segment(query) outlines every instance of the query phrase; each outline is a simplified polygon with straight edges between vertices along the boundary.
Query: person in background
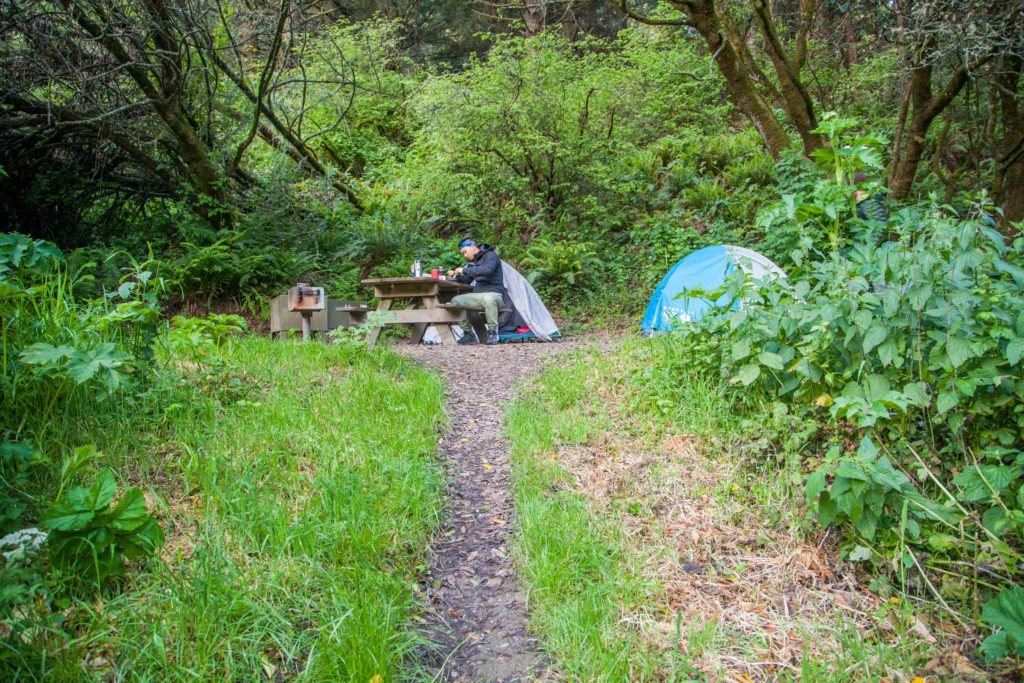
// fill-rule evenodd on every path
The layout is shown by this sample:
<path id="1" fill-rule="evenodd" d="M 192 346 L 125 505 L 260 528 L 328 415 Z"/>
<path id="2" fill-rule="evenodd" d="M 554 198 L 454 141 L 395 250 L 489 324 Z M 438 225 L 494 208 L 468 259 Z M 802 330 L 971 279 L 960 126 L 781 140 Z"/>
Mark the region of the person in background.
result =
<path id="1" fill-rule="evenodd" d="M 888 221 L 888 214 L 885 207 L 883 196 L 877 195 L 870 196 L 863 190 L 857 190 L 855 194 L 856 208 L 856 214 L 858 218 L 867 221 L 878 221 L 884 223 Z M 859 185 L 868 181 L 867 175 L 860 171 L 856 171 L 854 175 L 854 182 Z"/>
<path id="2" fill-rule="evenodd" d="M 486 344 L 491 345 L 499 344 L 498 325 L 499 314 L 505 293 L 501 261 L 497 254 L 491 246 L 486 244 L 478 244 L 474 239 L 466 238 L 459 243 L 460 252 L 466 260 L 466 264 L 447 273 L 460 283 L 473 285 L 473 292 L 454 296 L 451 303 L 462 306 L 483 308 L 487 335 Z M 461 325 L 464 334 L 458 344 L 477 344 L 478 340 L 468 317 Z"/>

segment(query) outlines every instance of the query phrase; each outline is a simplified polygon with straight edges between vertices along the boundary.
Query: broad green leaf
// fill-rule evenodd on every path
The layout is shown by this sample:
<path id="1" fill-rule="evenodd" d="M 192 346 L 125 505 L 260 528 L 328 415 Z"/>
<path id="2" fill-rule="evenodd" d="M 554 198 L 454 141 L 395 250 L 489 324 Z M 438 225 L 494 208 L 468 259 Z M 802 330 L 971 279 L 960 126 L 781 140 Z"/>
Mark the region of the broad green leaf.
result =
<path id="1" fill-rule="evenodd" d="M 733 360 L 741 360 L 751 354 L 751 345 L 749 341 L 745 339 L 741 339 L 732 345 L 732 356 Z"/>
<path id="2" fill-rule="evenodd" d="M 105 512 L 116 495 L 116 482 L 111 471 L 107 469 L 100 472 L 92 486 L 87 488 L 79 487 L 68 494 L 68 499 L 72 504 L 84 509 L 100 512 Z"/>
<path id="3" fill-rule="evenodd" d="M 982 621 L 1003 631 L 1014 644 L 1017 654 L 1024 654 L 1024 588 L 1014 586 L 1002 590 L 996 598 L 985 603 L 982 608 Z"/>
<path id="4" fill-rule="evenodd" d="M 758 354 L 757 358 L 760 363 L 772 369 L 780 371 L 784 369 L 784 363 L 781 357 L 776 353 L 764 351 Z"/>
<path id="5" fill-rule="evenodd" d="M 874 482 L 893 490 L 899 490 L 909 483 L 907 476 L 900 471 L 894 468 L 888 459 L 884 455 L 876 461 L 872 478 Z"/>
<path id="6" fill-rule="evenodd" d="M 898 355 L 898 348 L 896 342 L 890 339 L 878 346 L 877 352 L 883 365 L 887 367 L 895 366 Z"/>
<path id="7" fill-rule="evenodd" d="M 113 344 L 105 343 L 90 352 L 76 352 L 68 363 L 68 374 L 80 384 L 87 382 L 101 369 L 106 369 L 110 371 L 111 377 L 115 378 L 113 389 L 119 382 L 120 373 L 115 372 L 116 368 L 129 358 L 127 354 L 116 349 Z"/>
<path id="8" fill-rule="evenodd" d="M 957 393 L 952 391 L 941 392 L 936 403 L 936 407 L 939 413 L 944 413 L 956 406 L 958 404 L 959 400 Z"/>
<path id="9" fill-rule="evenodd" d="M 864 337 L 863 344 L 863 350 L 865 354 L 868 353 L 884 341 L 888 335 L 887 329 L 879 324 L 870 328 Z"/>
<path id="10" fill-rule="evenodd" d="M 930 404 L 930 397 L 927 384 L 923 382 L 913 382 L 905 385 L 903 389 L 903 394 L 911 404 L 919 406 L 926 406 Z"/>
<path id="11" fill-rule="evenodd" d="M 947 352 L 951 365 L 956 368 L 961 366 L 974 355 L 972 349 L 970 341 L 966 338 L 950 336 L 947 342 Z"/>
<path id="12" fill-rule="evenodd" d="M 866 481 L 870 480 L 869 475 L 858 465 L 849 461 L 845 461 L 840 464 L 834 475 L 838 478 Z"/>
<path id="13" fill-rule="evenodd" d="M 832 524 L 837 520 L 838 512 L 837 507 L 827 491 L 821 493 L 817 508 L 819 521 L 823 526 L 828 526 Z"/>
<path id="14" fill-rule="evenodd" d="M 1003 509 L 996 506 L 988 509 L 982 516 L 982 525 L 996 536 L 999 537 L 1004 533 L 1009 525 L 1009 519 Z"/>
<path id="15" fill-rule="evenodd" d="M 869 541 L 873 539 L 877 529 L 878 517 L 872 510 L 865 510 L 856 521 L 854 525 L 856 529 L 863 537 Z"/>
<path id="16" fill-rule="evenodd" d="M 128 490 L 118 503 L 114 507 L 108 515 L 108 526 L 117 531 L 133 531 L 144 525 L 150 517 L 147 511 L 144 494 L 138 489 L 133 488 Z"/>
<path id="17" fill-rule="evenodd" d="M 967 502 L 976 502 L 988 500 L 993 496 L 993 489 L 998 493 L 1007 488 L 1019 478 L 1022 472 L 1021 468 L 999 465 L 983 465 L 970 466 L 954 478 L 954 483 L 962 489 L 964 498 Z"/>
<path id="18" fill-rule="evenodd" d="M 859 442 L 857 455 L 867 459 L 873 459 L 877 457 L 879 450 L 870 437 L 866 436 Z"/>
<path id="19" fill-rule="evenodd" d="M 13 440 L 0 441 L 0 461 L 6 466 L 20 469 L 42 460 L 42 456 L 30 446 Z"/>
<path id="20" fill-rule="evenodd" d="M 805 488 L 805 499 L 809 502 L 813 502 L 825 488 L 826 484 L 826 473 L 822 468 L 808 476 Z"/>
<path id="21" fill-rule="evenodd" d="M 94 517 L 94 512 L 88 509 L 84 510 L 71 507 L 66 504 L 58 502 L 50 506 L 40 518 L 40 526 L 53 531 L 75 531 L 85 528 Z"/>
<path id="22" fill-rule="evenodd" d="M 74 348 L 66 345 L 56 346 L 42 342 L 38 342 L 22 350 L 18 357 L 24 362 L 35 365 L 44 365 L 55 364 L 62 360 L 71 357 L 75 352 Z"/>
<path id="23" fill-rule="evenodd" d="M 979 648 L 988 662 L 993 663 L 1003 659 L 1009 655 L 1011 646 L 1008 640 L 1007 632 L 1002 631 L 998 631 L 985 639 Z"/>
<path id="24" fill-rule="evenodd" d="M 928 537 L 927 542 L 928 546 L 934 550 L 942 551 L 959 546 L 959 539 L 949 534 L 933 534 Z"/>
<path id="25" fill-rule="evenodd" d="M 143 525 L 133 532 L 120 538 L 120 543 L 125 555 L 131 559 L 138 559 L 152 554 L 163 544 L 164 538 L 162 530 L 154 518 L 149 517 Z"/>
<path id="26" fill-rule="evenodd" d="M 866 377 L 863 384 L 864 388 L 864 396 L 868 402 L 873 403 L 882 399 L 891 391 L 891 384 L 886 376 L 878 374 L 871 374 Z"/>
<path id="27" fill-rule="evenodd" d="M 756 364 L 746 364 L 740 368 L 738 372 L 730 379 L 730 383 L 734 384 L 738 382 L 746 386 L 748 386 L 754 382 L 760 375 L 760 366 Z"/>
<path id="28" fill-rule="evenodd" d="M 849 554 L 847 558 L 849 561 L 856 562 L 867 562 L 872 560 L 874 556 L 873 551 L 868 547 L 861 545 L 857 545 Z"/>
<path id="29" fill-rule="evenodd" d="M 1008 362 L 1012 365 L 1017 365 L 1024 355 L 1024 338 L 1019 337 L 1009 342 L 1007 346 L 1006 355 Z"/>
<path id="30" fill-rule="evenodd" d="M 927 304 L 932 294 L 933 289 L 931 284 L 925 283 L 911 288 L 909 294 L 911 303 L 915 311 L 921 312 Z"/>
<path id="31" fill-rule="evenodd" d="M 1011 276 L 1018 287 L 1024 287 L 1024 269 L 1000 259 L 996 259 L 994 262 L 995 267 L 1002 272 Z"/>

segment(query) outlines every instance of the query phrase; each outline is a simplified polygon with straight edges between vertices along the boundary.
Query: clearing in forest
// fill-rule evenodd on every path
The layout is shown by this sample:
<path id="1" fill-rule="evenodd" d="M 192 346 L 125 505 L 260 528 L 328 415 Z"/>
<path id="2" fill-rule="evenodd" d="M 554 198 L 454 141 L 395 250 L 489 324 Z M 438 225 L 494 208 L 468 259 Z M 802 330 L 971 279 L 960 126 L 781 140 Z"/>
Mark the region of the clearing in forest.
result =
<path id="1" fill-rule="evenodd" d="M 552 667 L 570 680 L 855 680 L 968 679 L 981 673 L 950 646 L 952 627 L 922 608 L 863 587 L 851 563 L 839 561 L 835 541 L 828 533 L 808 534 L 798 502 L 801 482 L 792 481 L 768 442 L 740 440 L 735 419 L 717 388 L 677 377 L 672 393 L 660 393 L 650 358 L 653 342 L 629 343 L 611 354 L 581 354 L 574 363 L 547 371 L 509 411 L 507 418 L 516 506 L 524 536 L 516 548 L 531 598 L 531 623 L 552 660 Z"/>

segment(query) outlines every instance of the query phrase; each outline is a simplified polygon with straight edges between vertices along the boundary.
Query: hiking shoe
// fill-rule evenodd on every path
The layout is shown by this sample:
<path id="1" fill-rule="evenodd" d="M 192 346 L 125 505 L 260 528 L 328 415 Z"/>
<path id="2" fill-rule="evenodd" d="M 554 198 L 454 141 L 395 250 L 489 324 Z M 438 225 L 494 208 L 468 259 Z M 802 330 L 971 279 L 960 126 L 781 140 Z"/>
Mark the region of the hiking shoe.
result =
<path id="1" fill-rule="evenodd" d="M 487 334 L 486 345 L 497 345 L 499 342 L 499 335 L 497 330 L 488 330 Z"/>
<path id="2" fill-rule="evenodd" d="M 457 340 L 457 344 L 462 345 L 473 345 L 479 343 L 477 336 L 474 332 L 470 331 L 463 334 L 463 336 Z"/>

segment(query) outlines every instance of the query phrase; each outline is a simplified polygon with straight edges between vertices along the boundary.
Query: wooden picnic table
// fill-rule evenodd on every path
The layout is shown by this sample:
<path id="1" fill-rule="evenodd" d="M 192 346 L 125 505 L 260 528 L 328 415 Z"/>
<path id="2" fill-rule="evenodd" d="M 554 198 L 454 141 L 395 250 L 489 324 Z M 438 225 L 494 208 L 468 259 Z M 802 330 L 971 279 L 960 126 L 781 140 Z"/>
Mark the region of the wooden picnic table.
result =
<path id="1" fill-rule="evenodd" d="M 466 321 L 467 308 L 449 304 L 451 299 L 458 294 L 471 292 L 473 287 L 451 280 L 441 280 L 428 277 L 400 277 L 396 278 L 379 278 L 362 280 L 363 285 L 373 286 L 375 298 L 379 301 L 377 312 L 388 312 L 377 322 L 387 325 L 406 325 L 412 329 L 411 343 L 416 344 L 420 343 L 428 326 L 435 325 L 443 343 L 452 344 L 456 341 L 451 326 Z M 368 334 L 367 343 L 372 348 L 377 342 L 383 327 L 377 326 Z M 471 319 L 479 339 L 486 339 L 486 329 L 482 321 Z M 393 303 L 401 300 L 409 301 L 409 305 L 405 309 L 392 310 Z"/>

